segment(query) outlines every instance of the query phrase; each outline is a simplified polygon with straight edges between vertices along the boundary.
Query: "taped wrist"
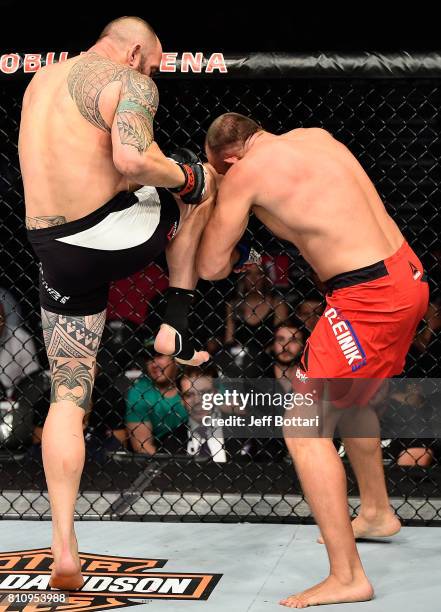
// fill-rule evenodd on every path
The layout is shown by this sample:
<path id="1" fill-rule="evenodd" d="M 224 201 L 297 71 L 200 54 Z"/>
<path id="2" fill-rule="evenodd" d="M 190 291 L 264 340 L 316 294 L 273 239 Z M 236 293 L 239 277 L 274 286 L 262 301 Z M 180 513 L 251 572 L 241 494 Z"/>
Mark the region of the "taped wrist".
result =
<path id="1" fill-rule="evenodd" d="M 185 360 L 189 360 L 193 357 L 195 350 L 193 345 L 189 338 L 188 327 L 188 318 L 194 296 L 194 292 L 192 291 L 173 287 L 169 287 L 167 294 L 167 305 L 164 317 L 163 322 L 171 327 L 176 331 L 175 342 L 175 349 L 174 356 Z"/>

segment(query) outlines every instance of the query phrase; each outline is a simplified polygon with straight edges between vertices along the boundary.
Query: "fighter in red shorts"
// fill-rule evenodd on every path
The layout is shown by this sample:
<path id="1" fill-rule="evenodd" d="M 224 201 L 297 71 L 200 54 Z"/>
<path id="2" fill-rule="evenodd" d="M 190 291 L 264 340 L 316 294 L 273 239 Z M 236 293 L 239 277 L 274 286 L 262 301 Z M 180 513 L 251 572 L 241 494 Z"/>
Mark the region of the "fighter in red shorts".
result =
<path id="1" fill-rule="evenodd" d="M 298 378 L 307 381 L 311 377 L 334 379 L 337 384 L 341 378 L 385 378 L 401 372 L 411 340 L 428 304 L 428 288 L 420 262 L 387 212 L 375 188 L 359 163 L 347 148 L 322 129 L 297 129 L 278 136 L 266 132 L 251 119 L 234 113 L 227 113 L 217 118 L 209 128 L 206 139 L 206 152 L 209 161 L 223 177 L 216 205 L 204 232 L 198 255 L 198 269 L 201 277 L 212 280 L 225 278 L 237 264 L 240 254 L 236 246 L 246 228 L 251 211 L 277 236 L 294 244 L 327 287 L 327 306 L 307 344 Z M 348 512 L 345 472 L 330 435 L 326 437 L 285 437 L 307 498 L 321 531 L 330 561 L 330 575 L 323 583 L 281 601 L 286 607 L 299 608 L 321 604 L 363 601 L 373 598 L 373 589 L 364 572 L 353 537 L 391 535 L 401 528 L 390 507 L 386 489 L 379 438 L 346 438 L 345 446 L 358 481 L 361 500 L 360 513 L 351 525 Z M 360 405 L 365 404 L 372 390 L 366 396 L 353 399 Z"/>

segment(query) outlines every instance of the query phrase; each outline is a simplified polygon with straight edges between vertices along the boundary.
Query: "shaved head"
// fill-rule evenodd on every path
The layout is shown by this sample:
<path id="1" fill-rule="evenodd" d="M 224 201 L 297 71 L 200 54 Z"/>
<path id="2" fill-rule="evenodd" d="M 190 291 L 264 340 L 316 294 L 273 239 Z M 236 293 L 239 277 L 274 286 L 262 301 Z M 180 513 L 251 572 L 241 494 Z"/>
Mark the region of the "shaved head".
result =
<path id="1" fill-rule="evenodd" d="M 157 39 L 156 34 L 151 26 L 144 19 L 134 16 L 124 16 L 116 19 L 107 24 L 99 36 L 98 40 L 109 37 L 122 43 L 131 43 L 139 38 L 148 39 L 153 42 Z"/>
<path id="2" fill-rule="evenodd" d="M 106 50 L 106 54 L 120 63 L 128 65 L 143 74 L 150 76 L 156 72 L 160 66 L 162 54 L 161 44 L 152 26 L 143 19 L 135 16 L 124 16 L 116 19 L 107 24 L 101 33 L 93 49 Z"/>

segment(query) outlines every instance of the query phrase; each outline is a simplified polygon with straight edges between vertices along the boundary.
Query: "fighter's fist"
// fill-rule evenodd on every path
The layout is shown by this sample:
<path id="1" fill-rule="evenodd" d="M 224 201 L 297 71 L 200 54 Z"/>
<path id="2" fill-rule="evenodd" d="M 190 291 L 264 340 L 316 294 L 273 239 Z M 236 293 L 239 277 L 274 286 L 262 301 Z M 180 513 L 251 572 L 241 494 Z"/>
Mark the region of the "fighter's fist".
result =
<path id="1" fill-rule="evenodd" d="M 206 172 L 199 157 L 192 150 L 185 148 L 179 148 L 172 153 L 169 157 L 179 165 L 184 175 L 185 182 L 183 186 L 168 189 L 169 191 L 178 195 L 185 204 L 198 204 L 205 199 L 206 176 Z"/>

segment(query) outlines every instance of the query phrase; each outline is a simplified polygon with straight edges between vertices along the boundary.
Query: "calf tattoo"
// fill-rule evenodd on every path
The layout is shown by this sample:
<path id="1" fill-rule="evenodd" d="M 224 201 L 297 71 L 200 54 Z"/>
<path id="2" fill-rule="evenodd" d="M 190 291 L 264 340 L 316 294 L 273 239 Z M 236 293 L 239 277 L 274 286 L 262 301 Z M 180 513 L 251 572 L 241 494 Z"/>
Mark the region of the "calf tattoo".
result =
<path id="1" fill-rule="evenodd" d="M 51 372 L 51 403 L 62 401 L 71 401 L 86 411 L 90 403 L 95 373 L 96 358 L 105 322 L 106 310 L 94 315 L 78 316 L 68 316 L 52 313 L 42 308 L 42 322 L 43 334 Z"/>

